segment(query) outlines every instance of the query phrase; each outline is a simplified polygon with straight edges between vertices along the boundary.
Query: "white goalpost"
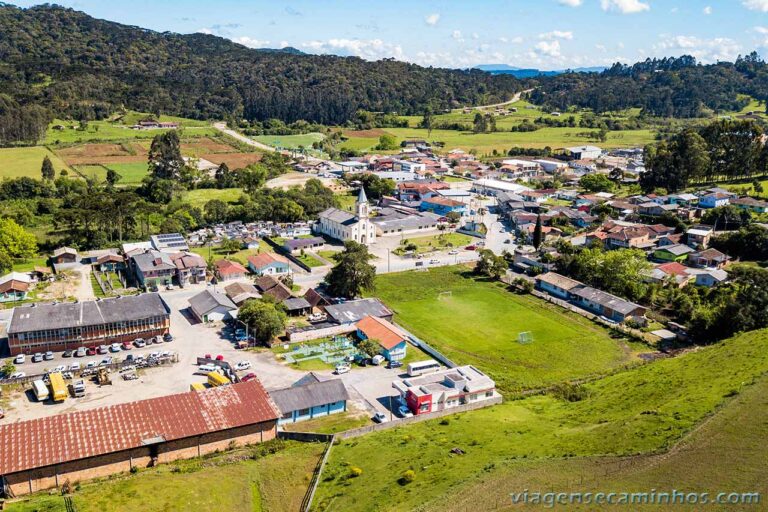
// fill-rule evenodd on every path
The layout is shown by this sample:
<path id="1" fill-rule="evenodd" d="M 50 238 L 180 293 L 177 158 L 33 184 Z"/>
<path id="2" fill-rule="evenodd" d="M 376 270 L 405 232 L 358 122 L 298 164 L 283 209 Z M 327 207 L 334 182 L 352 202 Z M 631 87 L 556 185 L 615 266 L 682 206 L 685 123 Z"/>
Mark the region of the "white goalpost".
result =
<path id="1" fill-rule="evenodd" d="M 518 335 L 518 343 L 523 344 L 528 344 L 533 343 L 534 339 L 532 334 L 529 330 L 524 332 L 520 332 Z"/>

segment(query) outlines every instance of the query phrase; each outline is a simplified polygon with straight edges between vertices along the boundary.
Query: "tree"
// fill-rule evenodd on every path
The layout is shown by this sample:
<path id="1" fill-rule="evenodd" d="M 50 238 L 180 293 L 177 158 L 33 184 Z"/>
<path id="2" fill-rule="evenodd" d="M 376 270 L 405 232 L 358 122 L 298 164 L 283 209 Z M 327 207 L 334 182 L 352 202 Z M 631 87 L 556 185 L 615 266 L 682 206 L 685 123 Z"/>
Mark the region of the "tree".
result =
<path id="1" fill-rule="evenodd" d="M 537 249 L 540 247 L 543 241 L 543 232 L 541 215 L 538 215 L 535 226 L 533 236 L 533 246 Z"/>
<path id="2" fill-rule="evenodd" d="M 226 163 L 222 162 L 216 170 L 214 176 L 215 182 L 218 189 L 234 188 L 237 187 L 237 175 L 229 169 Z"/>
<path id="3" fill-rule="evenodd" d="M 365 339 L 360 341 L 357 348 L 361 352 L 365 354 L 369 357 L 373 357 L 377 355 L 381 352 L 381 345 L 377 340 L 373 339 Z"/>
<path id="4" fill-rule="evenodd" d="M 252 299 L 245 302 L 238 311 L 238 319 L 247 325 L 251 334 L 257 342 L 269 344 L 274 337 L 284 331 L 287 316 L 284 311 L 276 304 L 273 301 L 261 299 Z"/>
<path id="5" fill-rule="evenodd" d="M 109 187 L 112 188 L 122 179 L 122 176 L 111 168 L 107 168 L 106 181 Z"/>
<path id="6" fill-rule="evenodd" d="M 473 126 L 473 133 L 482 133 L 486 132 L 488 128 L 487 121 L 485 117 L 482 113 L 478 112 L 474 115 Z"/>
<path id="7" fill-rule="evenodd" d="M 3 374 L 6 378 L 16 372 L 16 367 L 11 359 L 7 359 L 5 363 L 0 369 L 0 374 Z"/>
<path id="8" fill-rule="evenodd" d="M 227 238 L 221 242 L 221 250 L 225 252 L 225 253 L 229 255 L 235 253 L 241 249 L 241 242 L 236 239 L 232 238 Z"/>
<path id="9" fill-rule="evenodd" d="M 214 224 L 223 222 L 227 220 L 229 209 L 229 205 L 224 201 L 217 199 L 212 199 L 205 203 L 204 210 L 207 221 Z"/>
<path id="10" fill-rule="evenodd" d="M 474 270 L 476 274 L 498 279 L 505 275 L 509 267 L 506 259 L 502 256 L 496 256 L 490 249 L 482 249 L 479 253 L 479 257 Z"/>
<path id="11" fill-rule="evenodd" d="M 3 275 L 12 270 L 13 266 L 13 260 L 8 254 L 5 250 L 0 250 L 0 275 Z"/>
<path id="12" fill-rule="evenodd" d="M 340 297 L 353 298 L 361 295 L 364 290 L 373 290 L 375 286 L 375 280 L 376 268 L 368 262 L 373 258 L 366 246 L 353 241 L 347 241 L 344 245 L 344 250 L 334 256 L 336 264 L 326 276 L 325 281 L 328 286 L 331 295 Z"/>
<path id="13" fill-rule="evenodd" d="M 446 217 L 451 224 L 456 224 L 460 221 L 461 217 L 461 215 L 457 212 L 453 211 L 446 213 Z"/>
<path id="14" fill-rule="evenodd" d="M 600 192 L 613 190 L 614 184 L 606 175 L 598 173 L 594 173 L 583 176 L 578 183 L 581 187 L 590 192 Z"/>
<path id="15" fill-rule="evenodd" d="M 9 218 L 0 218 L 0 252 L 5 253 L 8 257 L 16 259 L 26 259 L 34 256 L 37 252 L 37 242 L 34 235 L 27 232 L 13 220 Z"/>
<path id="16" fill-rule="evenodd" d="M 397 150 L 398 148 L 397 140 L 395 136 L 390 134 L 384 134 L 379 137 L 379 142 L 375 149 L 382 151 L 386 151 Z"/>
<path id="17" fill-rule="evenodd" d="M 623 177 L 623 172 L 621 168 L 615 167 L 609 174 L 609 179 L 610 179 L 617 182 L 621 180 Z"/>
<path id="18" fill-rule="evenodd" d="M 55 177 L 55 171 L 53 167 L 52 163 L 49 157 L 45 156 L 43 160 L 41 169 L 42 179 L 45 180 L 52 181 Z"/>
<path id="19" fill-rule="evenodd" d="M 179 135 L 177 131 L 173 130 L 155 136 L 151 144 L 148 157 L 149 165 L 149 171 L 154 178 L 165 180 L 176 180 L 181 178 L 181 173 L 185 166 L 181 152 Z"/>
<path id="20" fill-rule="evenodd" d="M 428 137 L 431 137 L 431 133 L 433 129 L 434 116 L 431 107 L 427 106 L 424 111 L 422 120 L 420 124 L 422 128 L 427 129 L 428 133 Z"/>

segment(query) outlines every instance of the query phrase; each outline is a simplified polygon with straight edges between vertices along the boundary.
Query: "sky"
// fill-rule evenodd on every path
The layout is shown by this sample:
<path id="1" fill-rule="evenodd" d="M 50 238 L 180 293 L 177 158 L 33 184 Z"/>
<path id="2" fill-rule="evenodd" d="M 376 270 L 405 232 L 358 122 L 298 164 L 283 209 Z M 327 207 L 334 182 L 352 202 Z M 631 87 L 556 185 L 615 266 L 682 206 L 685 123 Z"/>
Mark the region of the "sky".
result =
<path id="1" fill-rule="evenodd" d="M 649 57 L 692 55 L 704 63 L 735 59 L 754 50 L 768 57 L 768 0 L 331 0 L 56 0 L 58 4 L 84 11 L 92 16 L 160 31 L 215 34 L 254 48 L 291 46 L 309 53 L 325 53 L 376 60 L 390 57 L 427 66 L 462 68 L 483 64 L 505 64 L 521 68 L 557 69 L 609 65 L 615 62 L 633 63 Z M 27 7 L 41 2 L 17 0 L 16 5 Z"/>

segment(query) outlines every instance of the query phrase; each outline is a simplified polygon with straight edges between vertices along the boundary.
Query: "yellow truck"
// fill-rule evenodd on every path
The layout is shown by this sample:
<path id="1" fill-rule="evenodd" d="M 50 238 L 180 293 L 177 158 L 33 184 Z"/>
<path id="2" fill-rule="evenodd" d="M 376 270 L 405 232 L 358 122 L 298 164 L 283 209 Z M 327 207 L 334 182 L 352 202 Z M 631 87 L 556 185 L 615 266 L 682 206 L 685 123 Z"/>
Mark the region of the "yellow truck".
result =
<path id="1" fill-rule="evenodd" d="M 214 371 L 207 374 L 208 382 L 209 386 L 214 387 L 231 384 L 231 381 L 226 377 L 220 373 Z"/>
<path id="2" fill-rule="evenodd" d="M 67 398 L 69 394 L 67 386 L 63 378 L 62 374 L 57 372 L 49 374 L 49 379 L 51 391 L 51 397 L 54 402 L 59 402 L 63 401 Z"/>
<path id="3" fill-rule="evenodd" d="M 196 382 L 190 384 L 190 391 L 203 391 L 207 389 L 204 383 Z"/>

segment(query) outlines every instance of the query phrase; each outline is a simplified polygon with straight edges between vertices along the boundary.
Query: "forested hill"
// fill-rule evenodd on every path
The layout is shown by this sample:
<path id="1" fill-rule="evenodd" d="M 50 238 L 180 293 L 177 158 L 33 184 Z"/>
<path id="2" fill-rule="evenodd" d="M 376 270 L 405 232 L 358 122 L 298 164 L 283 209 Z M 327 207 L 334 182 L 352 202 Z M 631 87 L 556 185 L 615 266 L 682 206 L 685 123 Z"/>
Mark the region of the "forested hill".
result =
<path id="1" fill-rule="evenodd" d="M 360 59 L 253 50 L 219 37 L 201 34 L 184 35 L 156 32 L 93 18 L 81 12 L 49 5 L 23 9 L 0 3 L 0 90 L 10 94 L 22 105 L 43 104 L 56 115 L 89 118 L 104 116 L 120 106 L 147 112 L 159 112 L 194 118 L 226 119 L 230 118 L 304 120 L 330 124 L 345 122 L 359 109 L 407 114 L 420 113 L 429 102 L 436 108 L 504 101 L 521 88 L 517 79 L 509 76 L 493 76 L 477 70 L 466 71 L 426 68 L 391 60 L 368 62 Z"/>
<path id="2" fill-rule="evenodd" d="M 649 59 L 631 66 L 617 64 L 601 73 L 570 73 L 537 79 L 539 86 L 532 92 L 531 101 L 562 111 L 572 105 L 604 112 L 640 106 L 649 115 L 661 117 L 702 117 L 719 112 L 741 110 L 749 101 L 738 95 L 748 95 L 761 100 L 768 100 L 768 66 L 755 52 L 732 63 L 725 62 L 709 65 L 699 65 L 693 57 L 685 56 L 677 58 Z"/>

